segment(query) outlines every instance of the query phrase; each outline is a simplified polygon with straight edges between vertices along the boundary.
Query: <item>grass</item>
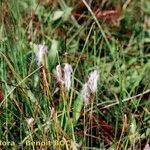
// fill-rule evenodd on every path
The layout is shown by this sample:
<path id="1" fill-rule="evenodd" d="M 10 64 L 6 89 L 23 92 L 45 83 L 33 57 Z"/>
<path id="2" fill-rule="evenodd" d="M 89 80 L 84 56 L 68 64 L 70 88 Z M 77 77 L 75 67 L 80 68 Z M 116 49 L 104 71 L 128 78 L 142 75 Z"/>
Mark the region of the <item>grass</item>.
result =
<path id="1" fill-rule="evenodd" d="M 67 149 L 99 150 L 144 149 L 150 141 L 150 101 L 149 97 L 150 89 L 150 81 L 149 77 L 150 69 L 150 45 L 150 16 L 149 1 L 115 1 L 110 0 L 103 3 L 97 0 L 89 2 L 83 0 L 79 2 L 75 0 L 70 1 L 60 0 L 53 1 L 49 0 L 42 1 L 40 0 L 0 0 L 0 8 L 1 12 L 0 19 L 0 145 L 1 149 L 48 149 L 52 150 L 56 149 L 60 150 Z M 81 93 L 83 86 L 87 81 L 89 74 L 96 69 L 99 73 L 98 88 L 96 92 L 91 94 L 89 104 L 85 105 L 83 101 L 83 96 Z M 70 64 L 73 70 L 71 87 L 69 91 L 65 90 L 65 86 L 59 82 L 56 77 L 56 67 L 59 63 L 62 67 L 66 63 Z M 48 51 L 40 65 L 37 64 L 36 51 L 39 44 L 47 45 Z"/>

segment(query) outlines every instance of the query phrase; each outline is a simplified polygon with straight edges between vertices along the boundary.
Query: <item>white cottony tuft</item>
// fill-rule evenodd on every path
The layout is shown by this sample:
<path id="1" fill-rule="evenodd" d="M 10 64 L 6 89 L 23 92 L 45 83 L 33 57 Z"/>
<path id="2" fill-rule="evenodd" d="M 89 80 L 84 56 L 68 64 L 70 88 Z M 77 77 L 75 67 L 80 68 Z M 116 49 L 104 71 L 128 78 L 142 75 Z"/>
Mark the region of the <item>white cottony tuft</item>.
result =
<path id="1" fill-rule="evenodd" d="M 69 91 L 70 87 L 71 87 L 71 78 L 72 70 L 72 66 L 67 63 L 66 63 L 63 70 L 64 72 L 64 84 L 67 91 Z"/>
<path id="2" fill-rule="evenodd" d="M 99 77 L 99 74 L 97 70 L 95 70 L 89 74 L 89 78 L 87 83 L 89 88 L 91 92 L 92 93 L 96 93 L 97 91 L 97 85 Z"/>
<path id="3" fill-rule="evenodd" d="M 82 91 L 81 89 L 81 94 L 83 98 L 84 104 L 87 105 L 89 104 L 91 94 L 94 93 L 98 92 L 97 91 L 97 85 L 99 77 L 99 74 L 97 70 L 95 70 L 89 74 L 89 76 L 88 80 L 83 86 Z"/>
<path id="4" fill-rule="evenodd" d="M 35 51 L 36 59 L 39 67 L 43 62 L 45 55 L 46 57 L 47 49 L 48 49 L 46 45 L 45 45 L 39 44 L 41 45 L 36 45 L 36 49 Z"/>
<path id="5" fill-rule="evenodd" d="M 148 144 L 146 144 L 144 148 L 144 150 L 150 150 L 150 145 Z"/>
<path id="6" fill-rule="evenodd" d="M 72 71 L 72 66 L 69 64 L 67 63 L 64 65 L 63 72 L 60 65 L 57 65 L 56 68 L 56 78 L 58 83 L 63 84 L 64 84 L 65 89 L 66 89 L 68 92 L 71 86 L 71 77 L 72 73 L 73 69 Z"/>
<path id="7" fill-rule="evenodd" d="M 83 100 L 85 105 L 89 104 L 90 96 L 90 90 L 87 83 L 86 82 L 83 86 L 81 93 L 81 94 L 83 98 Z"/>
<path id="8" fill-rule="evenodd" d="M 58 65 L 56 67 L 56 76 L 57 82 L 63 84 L 64 82 L 62 76 L 62 72 L 61 67 L 62 66 Z"/>
<path id="9" fill-rule="evenodd" d="M 27 118 L 26 121 L 29 126 L 32 126 L 34 122 L 34 118 L 30 117 L 32 118 Z"/>

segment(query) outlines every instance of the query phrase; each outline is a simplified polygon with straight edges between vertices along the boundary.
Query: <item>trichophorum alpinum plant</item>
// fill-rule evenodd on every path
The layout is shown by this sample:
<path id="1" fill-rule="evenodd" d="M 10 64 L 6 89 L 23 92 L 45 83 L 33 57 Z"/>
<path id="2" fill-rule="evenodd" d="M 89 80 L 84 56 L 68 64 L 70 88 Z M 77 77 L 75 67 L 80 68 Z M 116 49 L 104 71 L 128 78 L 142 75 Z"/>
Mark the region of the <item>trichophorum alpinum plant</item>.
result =
<path id="1" fill-rule="evenodd" d="M 87 134 L 92 135 L 93 121 L 93 108 L 95 97 L 97 92 L 99 76 L 99 72 L 96 70 L 92 71 L 89 75 L 88 80 L 83 86 L 83 90 L 82 88 L 81 94 L 83 98 L 84 104 L 84 141 L 85 143 L 86 135 Z M 88 116 L 86 112 L 86 107 L 89 103 L 90 105 L 90 111 Z M 93 139 L 91 137 L 89 138 L 90 144 L 92 144 Z M 85 123 L 88 122 L 90 123 Z M 89 117 L 86 117 L 87 116 Z"/>
<path id="2" fill-rule="evenodd" d="M 72 73 L 73 69 L 72 71 L 72 66 L 70 64 L 66 63 L 62 65 L 57 65 L 56 68 L 56 81 L 58 82 L 59 86 L 60 95 L 59 98 L 60 96 L 59 107 L 59 111 L 63 112 L 62 113 L 61 122 L 61 126 L 64 128 L 66 128 L 67 124 L 67 121 L 65 121 L 71 119 L 70 118 L 70 114 L 69 101 L 69 92 L 71 88 Z M 66 122 L 65 124 L 64 121 Z"/>
<path id="3" fill-rule="evenodd" d="M 71 126 L 76 127 L 79 119 L 81 115 L 81 111 L 84 110 L 84 115 L 86 115 L 86 110 L 88 107 L 86 106 L 90 106 L 91 108 L 89 113 L 90 117 L 88 121 L 92 121 L 92 115 L 94 100 L 96 97 L 98 82 L 99 78 L 99 74 L 98 70 L 94 70 L 90 72 L 87 82 L 83 84 L 82 89 L 79 89 L 77 90 L 81 92 L 78 92 L 77 97 L 75 100 L 73 100 L 71 105 L 69 105 L 69 95 L 70 91 L 73 92 L 71 89 L 73 89 L 72 84 L 73 74 L 73 70 L 72 66 L 68 63 L 63 63 L 65 64 L 58 64 L 55 69 L 55 77 L 59 90 L 59 104 L 58 106 L 54 106 L 56 110 L 55 111 L 61 112 L 60 122 L 60 126 L 66 130 L 66 132 L 70 131 L 72 129 L 67 130 L 67 128 L 70 128 L 70 123 L 68 125 L 69 120 L 72 120 L 72 124 Z M 49 88 L 49 84 L 47 78 L 45 62 L 47 60 L 45 60 L 47 56 L 48 50 L 47 46 L 43 45 L 37 45 L 37 50 L 35 53 L 37 64 L 38 66 L 42 65 L 42 74 L 44 86 L 46 86 L 46 90 L 44 87 L 45 91 L 51 90 Z M 73 112 L 73 119 L 70 115 L 70 111 L 72 110 Z M 87 128 L 86 124 L 85 126 L 85 130 Z M 72 136 L 72 137 L 75 135 L 68 134 Z M 92 127 L 92 122 L 91 125 Z"/>
<path id="4" fill-rule="evenodd" d="M 70 97 L 69 97 L 71 92 L 74 92 L 72 83 L 73 75 L 73 69 L 70 63 L 66 63 L 62 64 L 58 64 L 55 69 L 55 81 L 57 84 L 59 89 L 57 92 L 59 91 L 58 96 L 59 94 L 59 102 L 58 106 L 55 106 L 53 102 L 52 104 L 54 105 L 49 107 L 54 108 L 57 113 L 59 117 L 60 127 L 64 129 L 71 137 L 74 137 L 74 132 L 72 132 L 72 126 L 75 130 L 75 128 L 81 115 L 81 111 L 84 110 L 84 115 L 86 115 L 86 110 L 88 105 L 91 106 L 90 117 L 88 121 L 91 121 L 92 119 L 93 104 L 97 91 L 97 87 L 99 78 L 99 74 L 97 70 L 92 71 L 89 75 L 87 81 L 84 85 L 83 83 L 82 89 L 77 89 L 76 93 L 77 97 L 74 101 L 73 99 L 70 106 L 70 104 L 69 99 L 70 101 Z M 46 95 L 51 93 L 50 90 L 48 80 L 48 69 L 46 65 L 46 61 L 48 52 L 48 47 L 45 45 L 36 45 L 35 54 L 36 58 L 37 66 L 42 66 L 42 72 L 43 86 L 44 92 Z M 31 126 L 30 119 L 27 119 L 27 123 Z M 73 117 L 70 116 L 70 113 L 73 113 Z M 54 97 L 50 97 L 52 98 L 51 101 Z"/>
<path id="5" fill-rule="evenodd" d="M 51 96 L 49 88 L 48 78 L 47 80 L 48 76 L 46 71 L 47 67 L 46 63 L 48 52 L 48 48 L 47 46 L 43 44 L 38 44 L 40 45 L 35 45 L 34 50 L 36 58 L 35 56 L 35 58 L 38 66 L 42 66 L 42 71 L 41 71 L 43 82 L 43 86 L 45 95 L 48 95 L 49 97 Z"/>
<path id="6" fill-rule="evenodd" d="M 89 74 L 87 82 L 84 83 L 80 92 L 79 93 L 77 98 L 74 103 L 73 110 L 73 118 L 74 126 L 76 127 L 80 121 L 79 121 L 80 119 L 78 118 L 83 118 L 82 122 L 83 126 L 83 136 L 84 136 L 83 140 L 83 144 L 89 143 L 89 140 L 91 145 L 93 140 L 90 136 L 89 139 L 87 135 L 92 135 L 93 117 L 93 110 L 94 100 L 95 100 L 98 87 L 99 74 L 98 70 L 94 70 L 89 73 Z"/>

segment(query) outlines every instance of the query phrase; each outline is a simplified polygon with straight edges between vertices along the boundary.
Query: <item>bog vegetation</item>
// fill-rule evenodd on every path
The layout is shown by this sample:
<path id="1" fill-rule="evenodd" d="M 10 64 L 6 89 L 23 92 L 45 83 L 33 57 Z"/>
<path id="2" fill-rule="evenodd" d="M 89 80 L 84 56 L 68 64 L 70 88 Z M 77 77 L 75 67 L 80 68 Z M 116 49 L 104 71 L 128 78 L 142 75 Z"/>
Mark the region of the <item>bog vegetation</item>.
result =
<path id="1" fill-rule="evenodd" d="M 1 149 L 6 149 L 39 150 L 43 149 L 52 150 L 111 150 L 150 150 L 150 81 L 149 77 L 150 71 L 150 4 L 149 0 L 126 0 L 79 0 L 11 0 L 0 0 L 0 104 L 0 145 Z"/>

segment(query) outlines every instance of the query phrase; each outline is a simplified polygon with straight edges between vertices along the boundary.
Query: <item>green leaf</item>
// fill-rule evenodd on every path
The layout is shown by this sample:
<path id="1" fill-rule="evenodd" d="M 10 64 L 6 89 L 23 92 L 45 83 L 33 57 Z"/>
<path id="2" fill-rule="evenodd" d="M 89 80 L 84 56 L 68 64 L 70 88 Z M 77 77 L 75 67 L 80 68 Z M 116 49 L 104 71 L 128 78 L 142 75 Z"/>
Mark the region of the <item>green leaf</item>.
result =
<path id="1" fill-rule="evenodd" d="M 48 60 L 51 66 L 52 68 L 54 64 L 55 66 L 57 54 L 59 46 L 59 42 L 57 40 L 53 39 L 52 42 L 51 48 L 48 55 Z"/>
<path id="2" fill-rule="evenodd" d="M 57 11 L 55 11 L 52 18 L 52 21 L 55 21 L 59 19 L 63 16 L 64 12 L 59 10 Z"/>
<path id="3" fill-rule="evenodd" d="M 69 7 L 65 9 L 64 12 L 63 16 L 62 17 L 63 21 L 67 21 L 69 17 L 70 16 L 73 9 L 70 7 Z"/>
<path id="4" fill-rule="evenodd" d="M 75 126 L 80 116 L 81 111 L 83 106 L 83 99 L 81 95 L 78 95 L 78 96 L 75 101 L 73 107 L 73 119 Z"/>
<path id="5" fill-rule="evenodd" d="M 27 94 L 28 98 L 29 97 L 32 102 L 36 102 L 37 101 L 33 93 L 29 90 L 25 92 L 27 92 Z"/>

